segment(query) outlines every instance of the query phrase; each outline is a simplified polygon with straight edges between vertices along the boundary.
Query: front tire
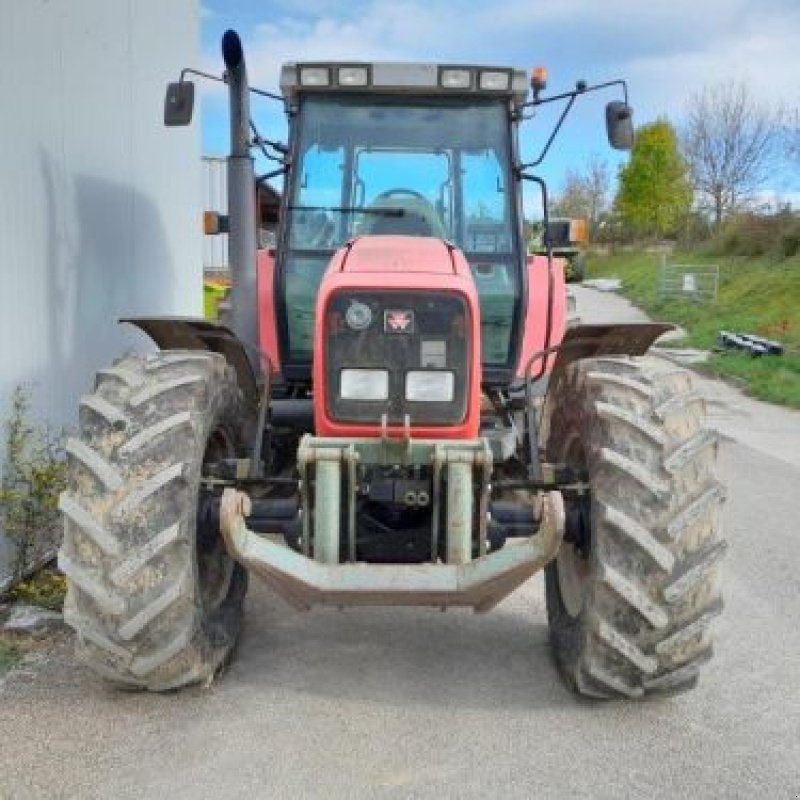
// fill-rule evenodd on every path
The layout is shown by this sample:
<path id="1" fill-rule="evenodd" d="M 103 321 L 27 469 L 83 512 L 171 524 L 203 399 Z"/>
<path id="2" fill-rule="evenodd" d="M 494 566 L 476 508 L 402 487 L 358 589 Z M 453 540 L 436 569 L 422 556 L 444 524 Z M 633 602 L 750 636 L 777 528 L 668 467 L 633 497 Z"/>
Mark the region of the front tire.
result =
<path id="1" fill-rule="evenodd" d="M 233 370 L 219 354 L 165 350 L 146 357 L 130 356 L 98 374 L 95 392 L 80 402 L 80 436 L 68 441 L 69 470 L 68 487 L 58 503 L 65 517 L 65 533 L 58 564 L 69 579 L 64 618 L 76 631 L 78 655 L 98 673 L 113 683 L 159 691 L 210 680 L 232 651 L 239 632 L 247 580 L 246 571 L 229 557 L 217 532 L 197 525 L 198 503 L 204 459 L 238 456 L 247 416 Z"/>
<path id="2" fill-rule="evenodd" d="M 722 609 L 719 562 L 726 546 L 720 531 L 720 508 L 725 492 L 715 476 L 717 437 L 705 427 L 704 401 L 694 392 L 690 374 L 656 358 L 613 357 L 580 360 L 567 367 L 549 399 L 552 412 L 546 446 L 548 458 L 588 472 L 591 492 L 587 541 L 564 543 L 558 556 L 546 569 L 546 600 L 554 656 L 565 679 L 581 694 L 603 698 L 622 696 L 638 698 L 650 693 L 674 693 L 692 688 L 697 682 L 700 666 L 712 656 L 710 622 Z"/>

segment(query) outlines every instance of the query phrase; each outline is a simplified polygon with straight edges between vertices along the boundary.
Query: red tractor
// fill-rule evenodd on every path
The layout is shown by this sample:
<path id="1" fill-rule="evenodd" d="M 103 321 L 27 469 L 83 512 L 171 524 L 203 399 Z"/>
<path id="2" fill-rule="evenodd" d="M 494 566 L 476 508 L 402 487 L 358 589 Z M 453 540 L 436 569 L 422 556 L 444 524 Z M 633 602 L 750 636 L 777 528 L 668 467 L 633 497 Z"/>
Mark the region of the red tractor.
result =
<path id="1" fill-rule="evenodd" d="M 249 88 L 240 39 L 230 30 L 221 43 L 230 98 L 231 144 L 227 225 L 232 274 L 231 326 L 184 318 L 134 319 L 160 349 L 147 356 L 127 356 L 97 375 L 95 390 L 80 403 L 80 435 L 69 442 L 70 480 L 59 504 L 67 524 L 59 564 L 70 580 L 65 616 L 77 632 L 79 651 L 98 673 L 114 682 L 158 691 L 209 680 L 231 654 L 240 628 L 248 571 L 259 573 L 291 606 L 404 605 L 490 609 L 543 567 L 554 657 L 574 689 L 597 698 L 689 689 L 711 651 L 709 622 L 721 608 L 719 580 L 721 486 L 715 477 L 716 438 L 704 428 L 704 408 L 686 372 L 642 356 L 666 325 L 565 326 L 564 269 L 551 254 L 526 257 L 520 188 L 526 180 L 539 188 L 547 216 L 545 183 L 520 159 L 517 128 L 545 102 L 564 101 L 560 124 L 578 96 L 622 80 L 543 98 L 544 79 L 511 68 L 387 63 L 290 63 L 281 72 L 281 97 Z M 285 176 L 276 250 L 256 251 L 253 147 L 279 162 L 272 176 Z M 251 91 L 282 101 L 289 121 L 289 145 L 261 138 L 249 117 Z M 167 91 L 165 123 L 189 123 L 194 89 L 185 72 Z M 628 97 L 606 106 L 610 144 L 628 149 L 633 139 Z"/>

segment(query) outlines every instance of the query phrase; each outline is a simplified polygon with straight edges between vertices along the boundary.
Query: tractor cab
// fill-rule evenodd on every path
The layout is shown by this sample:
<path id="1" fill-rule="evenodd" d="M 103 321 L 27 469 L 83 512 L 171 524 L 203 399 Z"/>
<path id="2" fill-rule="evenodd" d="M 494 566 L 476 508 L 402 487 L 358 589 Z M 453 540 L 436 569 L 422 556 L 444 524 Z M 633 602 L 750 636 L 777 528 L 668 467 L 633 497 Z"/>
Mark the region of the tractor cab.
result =
<path id="1" fill-rule="evenodd" d="M 512 173 L 516 150 L 515 110 L 528 94 L 527 75 L 521 70 L 426 64 L 291 64 L 282 66 L 281 89 L 289 108 L 291 164 L 275 270 L 279 350 L 282 375 L 292 383 L 310 379 L 314 348 L 315 306 L 320 284 L 335 252 L 356 237 L 396 235 L 444 240 L 458 247 L 469 265 L 479 297 L 484 381 L 507 382 L 517 360 L 525 269 L 517 180 Z"/>

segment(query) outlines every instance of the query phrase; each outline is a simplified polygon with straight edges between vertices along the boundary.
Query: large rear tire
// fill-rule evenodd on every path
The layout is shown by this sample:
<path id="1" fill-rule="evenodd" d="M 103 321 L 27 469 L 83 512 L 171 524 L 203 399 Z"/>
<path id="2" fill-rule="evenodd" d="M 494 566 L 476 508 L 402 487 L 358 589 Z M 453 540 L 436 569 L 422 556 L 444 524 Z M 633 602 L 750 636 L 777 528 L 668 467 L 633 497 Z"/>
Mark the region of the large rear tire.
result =
<path id="1" fill-rule="evenodd" d="M 80 401 L 80 436 L 68 441 L 69 480 L 59 504 L 65 518 L 65 535 L 58 562 L 69 580 L 64 619 L 77 631 L 77 652 L 96 672 L 115 683 L 159 692 L 211 679 L 230 654 L 238 636 L 247 581 L 246 572 L 228 556 L 218 532 L 197 524 L 200 483 L 204 460 L 240 455 L 247 417 L 233 371 L 218 354 L 166 350 L 146 357 L 128 356 L 97 376 L 95 392 Z"/>
<path id="2" fill-rule="evenodd" d="M 588 471 L 591 491 L 587 541 L 563 543 L 557 559 L 546 568 L 546 600 L 554 656 L 565 679 L 581 694 L 604 698 L 685 691 L 696 684 L 700 666 L 713 654 L 709 623 L 721 610 L 719 562 L 726 547 L 720 532 L 720 507 L 725 493 L 715 476 L 717 436 L 705 427 L 705 409 L 688 373 L 660 359 L 615 357 L 581 360 L 569 366 L 553 390 L 546 448 L 548 458 Z"/>

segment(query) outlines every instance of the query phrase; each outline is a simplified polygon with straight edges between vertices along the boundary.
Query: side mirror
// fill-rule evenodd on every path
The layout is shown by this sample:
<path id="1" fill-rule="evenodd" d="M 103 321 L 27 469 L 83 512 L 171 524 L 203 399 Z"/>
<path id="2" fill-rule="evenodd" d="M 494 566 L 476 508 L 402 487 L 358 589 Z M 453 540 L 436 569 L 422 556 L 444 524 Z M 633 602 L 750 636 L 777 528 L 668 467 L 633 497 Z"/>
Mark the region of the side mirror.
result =
<path id="1" fill-rule="evenodd" d="M 168 84 L 164 104 L 164 124 L 168 127 L 189 125 L 192 120 L 195 90 L 194 82 L 183 80 Z"/>
<path id="2" fill-rule="evenodd" d="M 619 150 L 631 150 L 634 142 L 634 132 L 632 118 L 633 111 L 626 103 L 619 101 L 614 101 L 607 104 L 606 109 L 606 123 L 608 140 L 612 148 Z"/>

